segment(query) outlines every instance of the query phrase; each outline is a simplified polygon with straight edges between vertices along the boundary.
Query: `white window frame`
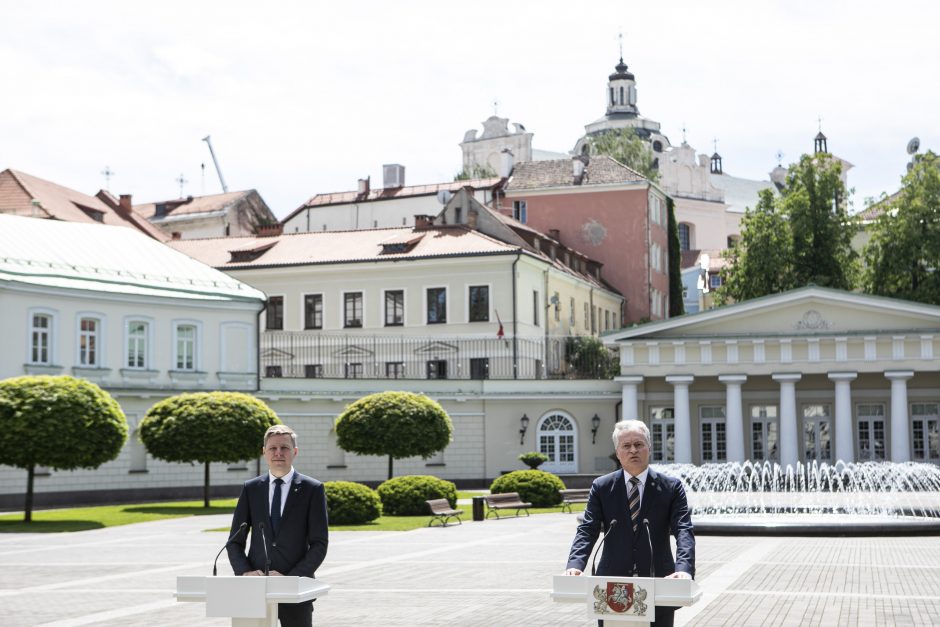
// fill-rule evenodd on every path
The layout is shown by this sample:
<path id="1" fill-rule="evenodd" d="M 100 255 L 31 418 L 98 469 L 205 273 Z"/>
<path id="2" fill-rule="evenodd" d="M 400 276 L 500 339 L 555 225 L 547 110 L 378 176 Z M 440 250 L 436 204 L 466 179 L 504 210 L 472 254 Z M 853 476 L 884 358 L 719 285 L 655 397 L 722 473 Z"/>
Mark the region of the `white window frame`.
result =
<path id="1" fill-rule="evenodd" d="M 544 413 L 535 424 L 535 450 L 541 451 L 542 427 L 549 419 L 557 415 L 570 422 L 572 429 L 570 433 L 572 437 L 572 461 L 560 462 L 557 459 L 559 439 L 562 435 L 569 435 L 569 433 L 555 430 L 546 433 L 554 438 L 556 459 L 545 462 L 540 468 L 546 472 L 561 473 L 577 473 L 579 464 L 578 445 L 579 426 L 577 420 L 569 413 L 563 410 L 554 409 Z"/>
<path id="2" fill-rule="evenodd" d="M 272 329 L 268 328 L 268 318 L 269 312 L 267 308 L 264 310 L 265 314 L 264 323 L 265 330 L 280 331 L 287 330 L 287 295 L 282 293 L 275 293 L 271 294 L 268 294 L 268 302 L 272 298 L 281 297 L 281 315 L 282 317 L 280 329 Z"/>
<path id="3" fill-rule="evenodd" d="M 870 403 L 859 403 L 855 405 L 854 428 L 854 446 L 857 461 L 886 461 L 888 452 L 886 439 L 889 427 L 885 403 L 872 402 Z M 875 443 L 874 421 L 881 421 L 882 438 L 879 456 L 877 445 L 866 453 L 861 450 L 861 423 L 868 423 L 869 438 Z M 872 408 L 880 408 L 881 414 L 867 413 L 862 416 L 861 407 Z"/>
<path id="4" fill-rule="evenodd" d="M 99 312 L 84 311 L 76 313 L 75 320 L 75 363 L 77 367 L 84 368 L 106 368 L 105 359 L 106 354 L 105 345 L 105 338 L 106 316 Z M 81 344 L 84 332 L 81 327 L 83 320 L 90 320 L 96 322 L 96 327 L 94 333 L 88 336 L 93 337 L 95 346 L 94 353 L 94 363 L 83 363 L 82 349 Z"/>
<path id="5" fill-rule="evenodd" d="M 465 288 L 464 319 L 468 323 L 486 323 L 494 321 L 493 295 L 494 293 L 492 283 L 466 283 Z M 487 320 L 483 321 L 478 320 L 476 321 L 470 321 L 470 288 L 486 287 L 487 291 Z"/>
<path id="6" fill-rule="evenodd" d="M 653 406 L 648 409 L 650 418 L 649 425 L 651 440 L 650 462 L 658 463 L 671 463 L 675 461 L 675 414 L 672 406 Z M 672 429 L 672 450 L 668 451 L 668 435 L 670 425 Z M 656 418 L 657 413 L 662 415 L 662 418 Z"/>
<path id="7" fill-rule="evenodd" d="M 408 326 L 407 309 L 407 289 L 404 287 L 390 287 L 382 289 L 379 307 L 379 317 L 382 327 L 404 327 Z M 402 324 L 389 324 L 386 317 L 386 300 L 389 292 L 402 292 Z"/>
<path id="8" fill-rule="evenodd" d="M 749 458 L 757 462 L 767 461 L 774 462 L 779 462 L 780 452 L 780 418 L 778 405 L 771 403 L 764 404 L 758 403 L 749 406 L 748 433 L 748 445 L 750 449 Z M 760 459 L 756 457 L 753 445 L 754 423 L 759 423 L 763 425 L 761 432 L 761 445 L 764 450 Z M 775 450 L 769 450 L 769 427 L 772 424 L 776 425 L 775 433 L 776 437 Z M 759 411 L 758 408 L 773 408 L 774 415 L 755 416 L 755 411 Z"/>
<path id="9" fill-rule="evenodd" d="M 310 330 L 321 331 L 325 329 L 326 325 L 326 300 L 324 292 L 305 292 L 300 294 L 300 322 L 302 330 Z M 320 296 L 320 307 L 321 323 L 320 327 L 307 327 L 306 324 L 307 320 L 306 313 L 306 296 Z"/>
<path id="10" fill-rule="evenodd" d="M 172 358 L 170 370 L 181 372 L 202 372 L 202 349 L 203 325 L 201 321 L 189 319 L 176 319 L 172 321 Z M 193 368 L 180 368 L 178 365 L 180 356 L 178 352 L 179 335 L 178 333 L 180 326 L 193 326 L 195 330 L 195 335 L 193 343 Z"/>
<path id="11" fill-rule="evenodd" d="M 940 450 L 935 451 L 930 448 L 929 431 L 931 423 L 940 423 L 940 405 L 935 401 L 925 401 L 910 402 L 910 412 L 909 410 L 910 422 L 909 428 L 910 432 L 911 452 L 912 460 L 923 462 L 932 462 L 936 463 L 940 458 Z M 915 451 L 914 422 L 923 422 L 922 426 L 924 433 L 923 455 L 919 457 Z M 936 413 L 915 413 L 915 407 L 919 405 L 932 405 L 936 407 Z"/>
<path id="12" fill-rule="evenodd" d="M 834 462 L 834 418 L 832 402 L 805 403 L 801 408 L 799 427 L 800 425 L 799 437 L 803 463 L 809 463 L 813 461 L 830 463 Z M 814 457 L 809 456 L 805 440 L 807 423 L 814 423 Z M 817 426 L 824 422 L 828 423 L 828 456 L 823 456 L 827 453 L 821 446 L 821 431 Z M 807 415 L 807 410 L 814 407 L 825 408 L 828 413 L 824 415 Z"/>
<path id="13" fill-rule="evenodd" d="M 701 405 L 699 409 L 700 458 L 701 463 L 721 463 L 727 461 L 727 422 L 726 409 L 724 405 Z M 710 425 L 712 439 L 711 444 L 710 459 L 706 459 L 705 441 L 706 429 L 706 425 Z M 718 425 L 724 426 L 724 455 L 721 455 L 718 445 L 718 434 L 719 430 Z M 706 413 L 715 413 L 708 410 L 720 410 L 722 416 L 705 416 Z"/>
<path id="14" fill-rule="evenodd" d="M 366 327 L 366 321 L 367 301 L 366 292 L 363 288 L 356 290 L 350 290 L 341 292 L 341 296 L 339 305 L 340 310 L 341 329 L 360 329 Z M 360 321 L 360 326 L 347 326 L 346 313 L 346 295 L 359 294 L 362 300 L 360 309 L 362 318 Z"/>
<path id="15" fill-rule="evenodd" d="M 28 309 L 27 315 L 26 354 L 25 364 L 50 366 L 58 363 L 57 343 L 58 333 L 58 311 L 54 309 L 42 307 L 33 307 Z M 32 345 L 33 333 L 37 330 L 33 325 L 33 318 L 37 315 L 44 315 L 50 318 L 48 328 L 44 330 L 47 335 L 47 349 L 48 361 L 34 361 L 32 358 L 33 343 Z"/>
<path id="16" fill-rule="evenodd" d="M 123 326 L 123 349 L 121 357 L 121 367 L 125 369 L 138 370 L 148 370 L 152 369 L 152 355 L 154 344 L 153 340 L 154 324 L 153 318 L 145 316 L 125 316 Z M 129 351 L 130 345 L 130 324 L 139 322 L 146 325 L 144 337 L 143 366 L 132 366 L 128 364 Z"/>

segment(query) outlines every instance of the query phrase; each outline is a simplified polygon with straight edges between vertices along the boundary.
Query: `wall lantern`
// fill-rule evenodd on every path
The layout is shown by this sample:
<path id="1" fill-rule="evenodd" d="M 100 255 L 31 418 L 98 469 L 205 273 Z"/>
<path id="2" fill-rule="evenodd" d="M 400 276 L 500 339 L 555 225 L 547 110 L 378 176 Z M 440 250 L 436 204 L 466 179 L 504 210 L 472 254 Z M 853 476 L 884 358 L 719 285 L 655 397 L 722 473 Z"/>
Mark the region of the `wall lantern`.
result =
<path id="1" fill-rule="evenodd" d="M 592 444 L 596 444 L 596 435 L 600 425 L 601 421 L 600 417 L 596 413 L 592 418 Z"/>
<path id="2" fill-rule="evenodd" d="M 520 435 L 520 445 L 524 444 L 524 440 L 530 420 L 525 413 L 520 419 L 520 423 L 521 427 L 519 431 Z"/>

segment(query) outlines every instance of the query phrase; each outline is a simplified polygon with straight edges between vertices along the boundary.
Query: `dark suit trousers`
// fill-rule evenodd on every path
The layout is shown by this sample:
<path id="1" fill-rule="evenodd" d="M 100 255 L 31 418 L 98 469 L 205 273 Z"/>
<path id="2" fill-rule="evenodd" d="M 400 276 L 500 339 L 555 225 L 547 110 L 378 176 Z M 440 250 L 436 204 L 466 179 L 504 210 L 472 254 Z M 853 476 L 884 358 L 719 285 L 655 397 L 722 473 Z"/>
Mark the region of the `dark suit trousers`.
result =
<path id="1" fill-rule="evenodd" d="M 278 605 L 278 617 L 281 627 L 312 627 L 312 621 L 313 601 L 293 604 L 289 603 L 283 603 Z"/>

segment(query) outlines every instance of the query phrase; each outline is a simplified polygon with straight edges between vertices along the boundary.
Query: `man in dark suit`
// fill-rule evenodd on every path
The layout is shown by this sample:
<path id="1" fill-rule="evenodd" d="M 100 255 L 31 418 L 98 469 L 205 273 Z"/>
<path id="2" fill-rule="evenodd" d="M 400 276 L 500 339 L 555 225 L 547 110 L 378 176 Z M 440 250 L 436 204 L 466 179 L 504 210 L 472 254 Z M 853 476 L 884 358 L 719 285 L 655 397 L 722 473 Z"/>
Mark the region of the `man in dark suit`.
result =
<path id="1" fill-rule="evenodd" d="M 612 436 L 621 469 L 593 481 L 582 523 L 578 527 L 570 552 L 566 575 L 582 575 L 593 547 L 602 530 L 610 532 L 605 541 L 597 569 L 597 575 L 643 577 L 655 575 L 673 578 L 694 578 L 695 539 L 684 488 L 679 480 L 656 472 L 649 467 L 651 441 L 649 429 L 642 421 L 630 420 L 616 423 Z M 656 607 L 654 626 L 673 626 L 674 607 Z M 670 533 L 677 538 L 677 556 L 673 558 L 669 538 Z M 648 520 L 649 536 L 643 520 Z M 612 520 L 618 521 L 611 529 Z"/>
<path id="2" fill-rule="evenodd" d="M 325 491 L 322 483 L 294 471 L 292 463 L 298 452 L 296 432 L 284 425 L 276 425 L 266 430 L 262 452 L 269 467 L 269 473 L 248 481 L 244 485 L 234 512 L 231 531 L 234 535 L 244 522 L 251 531 L 251 542 L 247 557 L 245 551 L 247 532 L 238 533 L 228 547 L 229 560 L 235 574 L 244 576 L 279 575 L 313 577 L 326 555 L 328 542 L 328 523 Z M 278 616 L 282 627 L 308 627 L 312 625 L 312 601 L 296 604 L 278 604 Z M 270 563 L 266 563 L 265 539 Z"/>

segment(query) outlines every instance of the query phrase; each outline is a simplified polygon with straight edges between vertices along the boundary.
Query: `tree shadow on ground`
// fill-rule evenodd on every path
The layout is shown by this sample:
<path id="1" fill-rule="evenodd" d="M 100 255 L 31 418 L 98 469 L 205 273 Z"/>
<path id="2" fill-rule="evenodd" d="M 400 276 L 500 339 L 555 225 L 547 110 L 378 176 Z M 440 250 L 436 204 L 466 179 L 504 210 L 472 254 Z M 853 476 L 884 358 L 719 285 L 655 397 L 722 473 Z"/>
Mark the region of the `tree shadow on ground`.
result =
<path id="1" fill-rule="evenodd" d="M 21 520 L 2 520 L 0 523 L 0 533 L 51 533 L 84 531 L 106 527 L 101 522 L 88 520 L 54 520 L 50 521 L 36 520 L 28 523 Z"/>
<path id="2" fill-rule="evenodd" d="M 170 516 L 195 516 L 225 514 L 229 514 L 233 513 L 233 507 L 229 506 L 214 506 L 206 507 L 193 505 L 165 506 L 156 504 L 154 505 L 144 505 L 127 507 L 122 510 L 128 513 L 147 514 Z"/>

